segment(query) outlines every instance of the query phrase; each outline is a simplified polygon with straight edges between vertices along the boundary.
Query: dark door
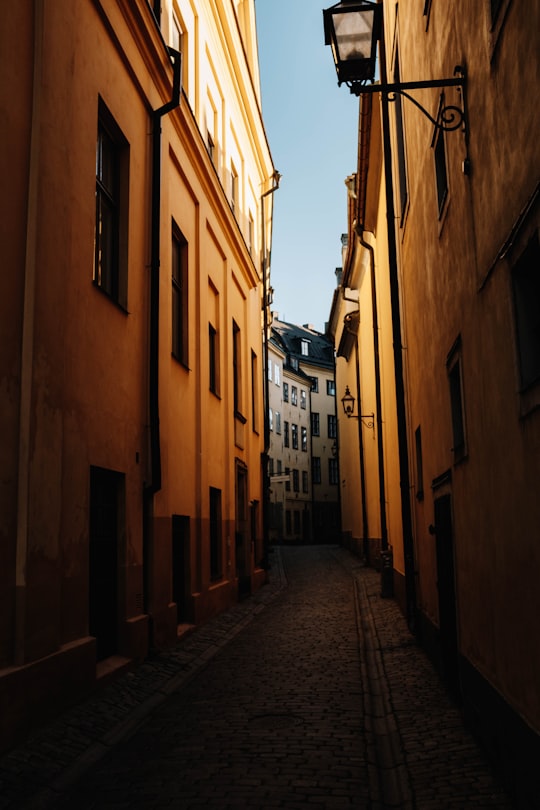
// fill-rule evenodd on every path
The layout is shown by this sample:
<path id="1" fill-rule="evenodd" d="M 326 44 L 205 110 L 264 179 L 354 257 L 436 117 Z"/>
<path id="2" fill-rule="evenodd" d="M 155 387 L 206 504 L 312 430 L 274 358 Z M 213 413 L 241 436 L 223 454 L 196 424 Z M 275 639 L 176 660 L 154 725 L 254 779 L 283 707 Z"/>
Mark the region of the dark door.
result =
<path id="1" fill-rule="evenodd" d="M 121 497 L 123 490 L 123 475 L 100 468 L 92 467 L 90 474 L 89 578 L 89 634 L 96 638 L 96 656 L 98 661 L 117 653 L 118 613 L 118 543 Z"/>
<path id="2" fill-rule="evenodd" d="M 456 609 L 454 546 L 452 519 L 452 502 L 451 495 L 445 495 L 436 499 L 434 503 L 434 510 L 436 539 L 440 634 L 441 648 L 441 659 L 443 674 L 449 688 L 455 695 L 459 695 L 457 618 Z"/>
<path id="3" fill-rule="evenodd" d="M 177 607 L 177 624 L 189 622 L 190 618 L 188 607 L 189 583 L 189 517 L 173 515 L 172 520 L 172 597 Z"/>
<path id="4" fill-rule="evenodd" d="M 238 580 L 239 598 L 250 595 L 251 587 L 250 564 L 247 559 L 250 550 L 247 493 L 247 467 L 242 463 L 237 461 L 236 468 L 236 503 L 235 536 L 236 573 Z"/>

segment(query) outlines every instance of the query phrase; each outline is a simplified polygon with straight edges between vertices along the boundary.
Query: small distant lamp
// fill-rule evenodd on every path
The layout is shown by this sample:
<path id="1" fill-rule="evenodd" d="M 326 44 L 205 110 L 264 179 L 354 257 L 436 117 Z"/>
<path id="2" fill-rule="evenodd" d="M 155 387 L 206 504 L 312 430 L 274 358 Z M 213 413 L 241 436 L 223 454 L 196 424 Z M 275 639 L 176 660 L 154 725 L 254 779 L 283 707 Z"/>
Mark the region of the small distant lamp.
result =
<path id="1" fill-rule="evenodd" d="M 369 2 L 358 2 L 358 0 L 341 0 L 343 1 L 323 11 L 325 44 L 331 46 L 339 85 L 352 81 L 359 82 L 373 81 L 375 74 L 377 40 L 380 38 L 382 5 Z"/>
<path id="2" fill-rule="evenodd" d="M 346 386 L 345 394 L 342 398 L 341 401 L 343 405 L 344 411 L 347 417 L 349 418 L 354 415 L 354 407 L 355 399 L 352 395 L 348 386 Z"/>

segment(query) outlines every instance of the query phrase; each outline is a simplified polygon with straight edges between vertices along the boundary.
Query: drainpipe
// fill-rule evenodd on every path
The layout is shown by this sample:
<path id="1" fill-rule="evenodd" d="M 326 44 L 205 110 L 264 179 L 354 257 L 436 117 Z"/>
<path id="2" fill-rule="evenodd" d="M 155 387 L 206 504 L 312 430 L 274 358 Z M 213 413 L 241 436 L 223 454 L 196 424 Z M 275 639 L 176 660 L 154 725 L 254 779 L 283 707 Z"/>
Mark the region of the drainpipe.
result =
<path id="1" fill-rule="evenodd" d="M 149 386 L 148 390 L 150 463 L 148 480 L 144 489 L 144 518 L 143 552 L 144 590 L 144 611 L 148 613 L 149 575 L 149 538 L 152 534 L 151 525 L 153 514 L 153 496 L 162 488 L 161 466 L 159 408 L 159 307 L 160 261 L 161 193 L 161 118 L 179 106 L 181 93 L 181 53 L 167 46 L 168 55 L 172 58 L 174 71 L 171 100 L 152 113 L 152 175 L 151 198 L 151 245 L 150 290 L 149 357 Z"/>
<path id="2" fill-rule="evenodd" d="M 374 367 L 375 377 L 376 403 L 377 444 L 379 475 L 379 494 L 381 537 L 381 551 L 388 552 L 388 536 L 386 514 L 385 491 L 385 472 L 382 421 L 382 406 L 379 343 L 379 335 L 375 267 L 374 250 L 372 245 L 365 241 L 361 229 L 358 225 L 356 230 L 360 243 L 369 253 L 370 261 L 373 334 Z M 393 595 L 393 588 L 382 578 L 382 596 L 389 596 Z"/>
<path id="3" fill-rule="evenodd" d="M 16 666 L 25 663 L 26 612 L 26 574 L 28 543 L 29 488 L 31 441 L 35 310 L 38 206 L 38 197 L 40 178 L 41 94 L 44 17 L 43 12 L 43 0 L 34 0 L 33 77 L 31 123 L 26 221 L 26 247 L 24 271 L 24 294 L 22 318 L 19 418 L 18 477 L 17 502 L 16 570 L 15 639 L 14 657 Z"/>
<path id="4" fill-rule="evenodd" d="M 268 458 L 270 443 L 269 410 L 269 390 L 268 369 L 269 349 L 268 345 L 269 337 L 269 285 L 270 281 L 269 274 L 270 262 L 266 255 L 265 198 L 278 190 L 281 177 L 278 171 L 274 171 L 272 178 L 273 186 L 261 195 L 261 239 L 263 298 L 262 304 L 263 310 L 263 366 L 264 448 L 261 457 L 263 492 L 263 568 L 268 571 L 269 565 L 269 510 L 270 480 L 268 468 Z"/>
<path id="5" fill-rule="evenodd" d="M 381 98 L 385 185 L 387 209 L 387 231 L 389 262 L 389 272 L 396 397 L 402 521 L 405 570 L 406 602 L 406 613 L 410 629 L 414 631 L 416 611 L 416 594 L 414 560 L 414 548 L 410 494 L 409 462 L 402 349 L 399 286 L 392 167 L 392 155 L 389 119 L 389 103 L 388 92 L 382 92 Z M 385 34 L 383 29 L 380 42 L 380 58 L 381 84 L 387 84 Z"/>

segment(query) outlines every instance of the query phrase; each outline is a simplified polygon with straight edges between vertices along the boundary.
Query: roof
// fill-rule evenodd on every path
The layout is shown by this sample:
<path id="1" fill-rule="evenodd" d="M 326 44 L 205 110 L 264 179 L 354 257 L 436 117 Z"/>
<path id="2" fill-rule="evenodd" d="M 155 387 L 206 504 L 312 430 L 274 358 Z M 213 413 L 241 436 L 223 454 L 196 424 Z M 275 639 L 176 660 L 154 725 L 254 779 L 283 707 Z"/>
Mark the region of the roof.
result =
<path id="1" fill-rule="evenodd" d="M 333 369 L 334 363 L 334 352 L 332 342 L 323 334 L 307 326 L 301 326 L 284 322 L 274 319 L 272 326 L 272 333 L 275 340 L 282 345 L 289 358 L 294 358 L 299 364 L 303 363 L 328 369 Z"/>

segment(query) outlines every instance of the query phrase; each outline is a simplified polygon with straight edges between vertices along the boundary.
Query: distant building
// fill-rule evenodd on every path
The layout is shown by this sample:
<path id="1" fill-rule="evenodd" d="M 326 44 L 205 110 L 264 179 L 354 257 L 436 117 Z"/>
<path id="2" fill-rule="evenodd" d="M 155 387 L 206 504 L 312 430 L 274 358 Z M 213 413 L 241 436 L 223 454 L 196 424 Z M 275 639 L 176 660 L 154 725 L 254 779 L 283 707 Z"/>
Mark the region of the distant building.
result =
<path id="1" fill-rule="evenodd" d="M 332 346 L 326 337 L 309 326 L 299 326 L 279 321 L 274 315 L 270 345 L 271 368 L 269 363 L 271 426 L 270 451 L 270 501 L 271 507 L 270 536 L 274 541 L 297 542 L 334 542 L 339 539 L 338 471 L 334 368 Z"/>

